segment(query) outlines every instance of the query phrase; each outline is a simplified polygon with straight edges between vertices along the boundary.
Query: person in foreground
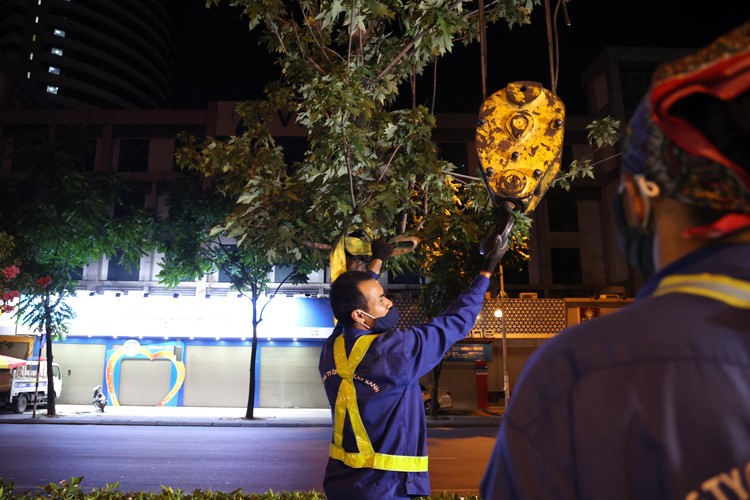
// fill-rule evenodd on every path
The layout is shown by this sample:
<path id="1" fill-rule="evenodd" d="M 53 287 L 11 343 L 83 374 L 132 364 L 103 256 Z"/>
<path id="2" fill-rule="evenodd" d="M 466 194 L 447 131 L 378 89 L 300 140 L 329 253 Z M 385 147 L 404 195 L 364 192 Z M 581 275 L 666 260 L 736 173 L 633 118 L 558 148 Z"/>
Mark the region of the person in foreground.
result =
<path id="1" fill-rule="evenodd" d="M 502 423 L 495 447 L 481 484 L 482 498 L 699 499 L 749 498 L 750 494 L 750 93 L 750 22 L 697 53 L 657 69 L 650 90 L 629 124 L 622 160 L 620 234 L 633 263 L 655 270 L 639 292 L 635 302 L 619 311 L 569 329 L 548 342 L 527 362 Z"/>
<path id="2" fill-rule="evenodd" d="M 397 328 L 398 312 L 377 280 L 381 265 L 392 253 L 393 248 L 382 240 L 374 240 L 370 272 L 346 271 L 332 283 L 330 290 L 331 307 L 338 324 L 322 348 L 319 368 L 326 393 L 332 409 L 333 435 L 324 481 L 324 491 L 329 500 L 395 499 L 430 495 L 426 441 L 426 421 L 419 379 L 435 367 L 454 343 L 464 338 L 474 325 L 490 283 L 489 279 L 504 252 L 497 240 L 493 250 L 486 255 L 482 270 L 467 290 L 440 315 L 424 324 L 406 328 Z"/>

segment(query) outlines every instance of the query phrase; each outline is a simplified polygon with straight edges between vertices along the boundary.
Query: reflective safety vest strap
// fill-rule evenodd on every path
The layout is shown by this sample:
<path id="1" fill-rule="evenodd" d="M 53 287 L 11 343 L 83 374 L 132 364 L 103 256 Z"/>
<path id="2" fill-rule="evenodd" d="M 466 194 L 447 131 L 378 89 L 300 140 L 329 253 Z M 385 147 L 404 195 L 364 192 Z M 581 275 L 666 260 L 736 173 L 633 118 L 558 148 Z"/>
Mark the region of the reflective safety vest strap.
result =
<path id="1" fill-rule="evenodd" d="M 409 472 L 428 472 L 428 456 L 417 457 L 381 454 L 379 453 L 347 453 L 344 449 L 331 443 L 329 451 L 330 457 L 336 459 L 353 468 L 369 468 L 383 470 Z"/>
<path id="2" fill-rule="evenodd" d="M 334 431 L 333 436 L 334 444 L 341 447 L 343 442 L 343 434 L 344 422 L 348 413 L 359 451 L 366 453 L 374 453 L 372 446 L 361 419 L 357 403 L 356 390 L 353 381 L 354 372 L 377 335 L 365 335 L 357 339 L 348 359 L 346 354 L 343 335 L 339 335 L 334 342 L 334 357 L 337 373 L 342 379 L 337 396 L 334 411 Z"/>
<path id="3" fill-rule="evenodd" d="M 346 355 L 343 334 L 335 339 L 333 351 L 337 374 L 342 378 L 334 409 L 334 423 L 333 442 L 330 446 L 329 451 L 330 457 L 341 461 L 348 466 L 354 468 L 370 468 L 384 470 L 410 472 L 424 472 L 428 470 L 428 456 L 420 457 L 380 454 L 375 452 L 365 428 L 358 407 L 355 387 L 353 381 L 355 371 L 371 344 L 379 336 L 375 334 L 362 336 L 356 341 L 348 359 Z M 343 447 L 343 433 L 344 423 L 348 413 L 355 439 L 359 453 L 346 452 Z"/>
<path id="4" fill-rule="evenodd" d="M 700 274 L 667 276 L 661 281 L 653 295 L 658 296 L 670 293 L 684 293 L 702 296 L 722 302 L 732 307 L 744 309 L 750 309 L 750 282 L 740 280 L 724 275 L 702 273 Z"/>

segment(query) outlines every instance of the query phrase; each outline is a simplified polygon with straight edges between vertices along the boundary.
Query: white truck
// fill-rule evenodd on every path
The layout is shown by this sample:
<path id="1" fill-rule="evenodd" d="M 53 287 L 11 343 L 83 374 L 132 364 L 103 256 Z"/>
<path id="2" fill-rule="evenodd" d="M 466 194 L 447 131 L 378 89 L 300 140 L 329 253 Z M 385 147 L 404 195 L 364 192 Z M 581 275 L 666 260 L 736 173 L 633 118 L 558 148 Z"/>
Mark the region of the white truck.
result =
<path id="1" fill-rule="evenodd" d="M 15 413 L 22 413 L 34 402 L 35 392 L 37 396 L 37 405 L 46 405 L 48 389 L 47 364 L 43 359 L 40 365 L 38 361 L 27 361 L 25 365 L 9 369 L 0 369 L 0 407 L 10 406 Z M 53 372 L 52 377 L 56 400 L 60 397 L 62 390 L 62 378 L 59 364 L 52 363 Z M 37 366 L 41 367 L 37 388 Z"/>

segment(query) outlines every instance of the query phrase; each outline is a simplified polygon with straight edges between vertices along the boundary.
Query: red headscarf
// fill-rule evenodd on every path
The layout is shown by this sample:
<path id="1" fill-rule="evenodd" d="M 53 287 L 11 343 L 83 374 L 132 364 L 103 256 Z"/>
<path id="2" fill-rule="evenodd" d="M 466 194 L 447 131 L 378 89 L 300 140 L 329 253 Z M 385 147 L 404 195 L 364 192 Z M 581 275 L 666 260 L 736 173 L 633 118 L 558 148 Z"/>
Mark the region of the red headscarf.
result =
<path id="1" fill-rule="evenodd" d="M 664 194 L 683 202 L 730 213 L 710 225 L 686 231 L 686 237 L 716 238 L 750 226 L 750 163 L 732 158 L 680 111 L 680 104 L 696 97 L 703 97 L 731 108 L 734 100 L 750 91 L 750 21 L 742 25 L 696 53 L 659 67 L 654 75 L 651 91 L 644 99 L 629 125 L 623 160 L 623 169 L 642 174 L 659 185 Z M 750 123 L 750 118 L 745 116 L 744 123 Z"/>

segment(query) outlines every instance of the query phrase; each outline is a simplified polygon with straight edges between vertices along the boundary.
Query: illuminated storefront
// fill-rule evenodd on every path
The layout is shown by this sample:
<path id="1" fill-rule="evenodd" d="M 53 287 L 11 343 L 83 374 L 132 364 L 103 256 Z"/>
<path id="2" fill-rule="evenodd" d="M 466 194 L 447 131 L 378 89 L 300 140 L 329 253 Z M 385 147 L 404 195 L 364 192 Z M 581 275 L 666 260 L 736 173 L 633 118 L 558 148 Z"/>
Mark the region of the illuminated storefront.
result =
<path id="1" fill-rule="evenodd" d="M 226 296 L 146 296 L 142 293 L 106 292 L 102 294 L 81 295 L 68 301 L 77 314 L 67 339 L 54 345 L 55 362 L 60 363 L 67 378 L 62 403 L 87 403 L 94 385 L 102 384 L 111 405 L 219 406 L 245 407 L 248 399 L 252 335 L 252 307 L 250 299 L 230 293 Z M 318 377 L 317 364 L 321 344 L 334 328 L 328 298 L 287 297 L 282 295 L 270 301 L 265 298 L 259 300 L 258 311 L 264 311 L 258 327 L 258 353 L 256 363 L 255 405 L 259 407 L 326 407 L 327 403 Z"/>

